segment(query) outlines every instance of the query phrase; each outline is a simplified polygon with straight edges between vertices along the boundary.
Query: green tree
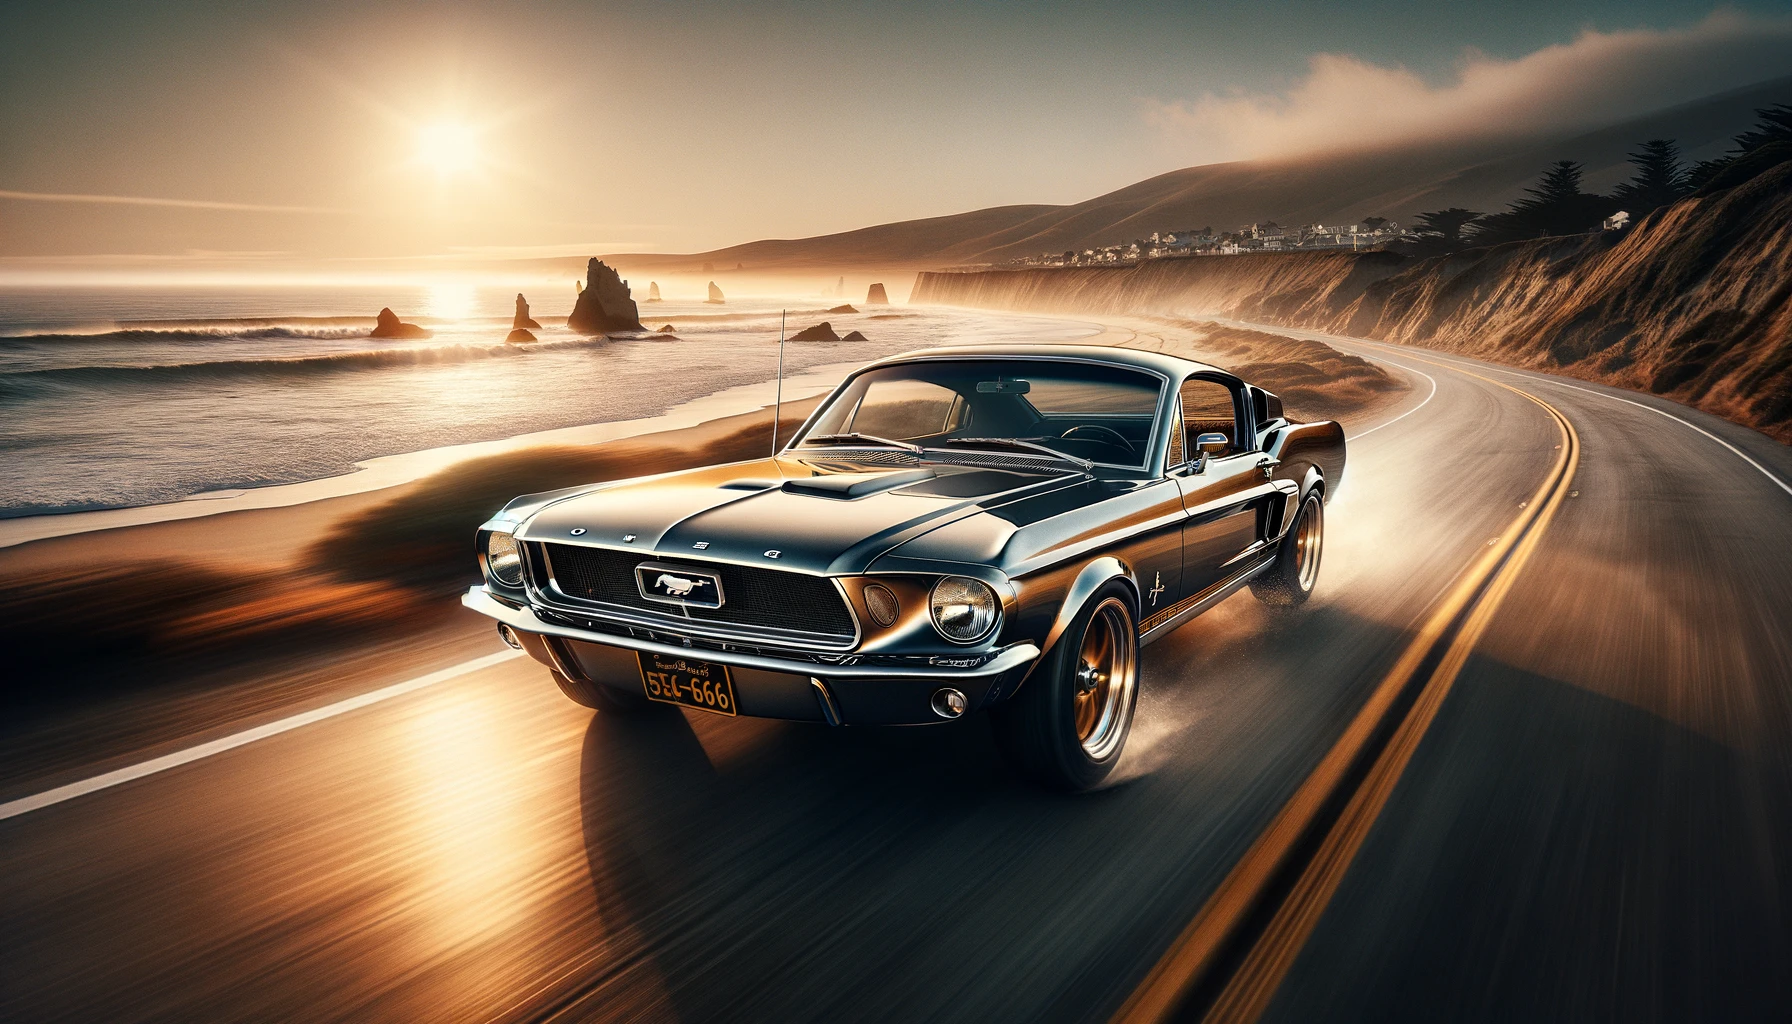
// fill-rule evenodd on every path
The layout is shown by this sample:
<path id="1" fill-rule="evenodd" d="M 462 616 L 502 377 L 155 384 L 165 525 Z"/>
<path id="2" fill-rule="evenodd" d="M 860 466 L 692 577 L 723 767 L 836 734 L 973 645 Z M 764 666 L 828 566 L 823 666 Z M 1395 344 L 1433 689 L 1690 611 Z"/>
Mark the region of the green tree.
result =
<path id="1" fill-rule="evenodd" d="M 1618 186 L 1612 198 L 1636 220 L 1649 212 L 1677 201 L 1689 192 L 1686 173 L 1682 167 L 1677 144 L 1673 140 L 1657 139 L 1642 143 L 1638 150 L 1629 154 L 1628 160 L 1637 169 L 1631 180 Z"/>
<path id="2" fill-rule="evenodd" d="M 1738 135 L 1735 140 L 1738 155 L 1747 155 L 1767 146 L 1777 143 L 1792 143 L 1792 104 L 1777 104 L 1771 107 L 1757 109 L 1755 113 L 1759 120 L 1754 129 Z"/>
<path id="3" fill-rule="evenodd" d="M 1700 161 L 1686 172 L 1686 182 L 1690 190 L 1697 190 L 1713 180 L 1732 163 L 1731 159 L 1726 156 Z"/>
<path id="4" fill-rule="evenodd" d="M 1687 185 L 1691 190 L 1721 189 L 1735 186 L 1787 159 L 1792 159 L 1792 104 L 1781 104 L 1755 110 L 1758 121 L 1752 130 L 1741 133 L 1734 138 L 1735 147 L 1724 156 L 1699 162 L 1687 173 Z"/>
<path id="5" fill-rule="evenodd" d="M 1445 251 L 1456 251 L 1464 246 L 1463 230 L 1477 223 L 1484 215 L 1479 212 L 1457 207 L 1453 207 L 1443 210 L 1417 214 L 1417 229 L 1421 237 L 1436 240 Z"/>
<path id="6" fill-rule="evenodd" d="M 1604 217 L 1618 209 L 1610 198 L 1581 191 L 1582 167 L 1577 161 L 1561 160 L 1552 165 L 1535 184 L 1525 190 L 1527 197 L 1512 203 L 1507 211 L 1484 217 L 1475 237 L 1476 244 L 1494 244 L 1521 239 L 1582 233 L 1597 228 Z"/>

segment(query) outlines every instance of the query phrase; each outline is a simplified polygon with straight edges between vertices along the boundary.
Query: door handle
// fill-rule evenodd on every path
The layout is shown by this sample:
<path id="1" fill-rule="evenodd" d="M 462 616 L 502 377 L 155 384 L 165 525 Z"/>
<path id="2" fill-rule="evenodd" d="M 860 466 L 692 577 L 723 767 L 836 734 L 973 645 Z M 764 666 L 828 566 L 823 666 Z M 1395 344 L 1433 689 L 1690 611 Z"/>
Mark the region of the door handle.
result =
<path id="1" fill-rule="evenodd" d="M 1266 479 L 1274 476 L 1275 469 L 1281 465 L 1281 460 L 1270 457 L 1266 457 L 1261 459 L 1256 463 L 1256 467 L 1262 469 Z"/>

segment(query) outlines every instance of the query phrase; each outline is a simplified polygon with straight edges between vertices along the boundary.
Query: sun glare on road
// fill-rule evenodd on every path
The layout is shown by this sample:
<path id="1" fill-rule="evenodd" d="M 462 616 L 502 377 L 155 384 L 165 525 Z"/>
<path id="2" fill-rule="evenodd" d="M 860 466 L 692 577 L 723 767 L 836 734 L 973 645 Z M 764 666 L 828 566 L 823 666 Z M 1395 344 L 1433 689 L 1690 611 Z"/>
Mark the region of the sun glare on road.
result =
<path id="1" fill-rule="evenodd" d="M 455 177 L 471 171 L 478 165 L 480 158 L 480 140 L 478 131 L 472 126 L 461 121 L 444 119 L 428 123 L 419 127 L 417 135 L 417 158 L 423 165 L 432 169 L 443 178 Z"/>

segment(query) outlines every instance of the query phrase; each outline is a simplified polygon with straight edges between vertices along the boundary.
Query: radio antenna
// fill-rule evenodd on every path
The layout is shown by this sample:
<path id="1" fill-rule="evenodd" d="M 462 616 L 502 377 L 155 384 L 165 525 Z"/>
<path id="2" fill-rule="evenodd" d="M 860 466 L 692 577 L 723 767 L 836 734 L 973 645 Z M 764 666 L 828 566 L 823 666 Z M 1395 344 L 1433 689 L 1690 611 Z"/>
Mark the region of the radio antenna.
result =
<path id="1" fill-rule="evenodd" d="M 781 310 L 776 387 L 776 394 L 772 427 L 772 440 L 771 455 L 775 458 L 778 451 L 778 434 L 781 405 L 782 374 L 784 357 L 785 333 L 787 310 Z"/>

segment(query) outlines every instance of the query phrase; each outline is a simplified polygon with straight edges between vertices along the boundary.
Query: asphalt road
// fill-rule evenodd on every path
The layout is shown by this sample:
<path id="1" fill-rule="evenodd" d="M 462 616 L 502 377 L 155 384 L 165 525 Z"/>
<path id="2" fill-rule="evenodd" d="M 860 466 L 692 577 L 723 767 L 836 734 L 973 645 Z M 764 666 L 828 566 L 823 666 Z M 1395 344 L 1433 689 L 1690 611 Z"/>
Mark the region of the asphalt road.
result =
<path id="1" fill-rule="evenodd" d="M 1792 494 L 1741 456 L 1792 482 L 1792 451 L 1740 427 L 1646 397 L 1413 351 L 1334 341 L 1387 362 L 1415 384 L 1406 400 L 1355 431 L 1346 481 L 1331 506 L 1319 594 L 1300 612 L 1276 615 L 1241 594 L 1147 650 L 1140 717 L 1119 784 L 1080 799 L 1042 795 L 1009 777 L 979 720 L 930 728 L 864 731 L 667 713 L 616 721 L 567 703 L 535 663 L 509 659 L 0 821 L 0 1017 L 9 1020 L 1092 1020 L 1117 1010 L 1324 755 L 1440 598 L 1531 497 L 1557 457 L 1560 431 L 1540 406 L 1483 378 L 1502 379 L 1555 405 L 1583 443 L 1572 491 L 1477 645 L 1264 1013 L 1267 1019 L 1786 1020 L 1792 1000 Z M 247 703 L 221 723 L 190 699 L 156 731 L 82 755 L 77 722 L 0 778 L 0 801 L 13 801 L 502 650 L 470 614 L 458 639 L 314 666 L 336 689 L 289 705 Z"/>

